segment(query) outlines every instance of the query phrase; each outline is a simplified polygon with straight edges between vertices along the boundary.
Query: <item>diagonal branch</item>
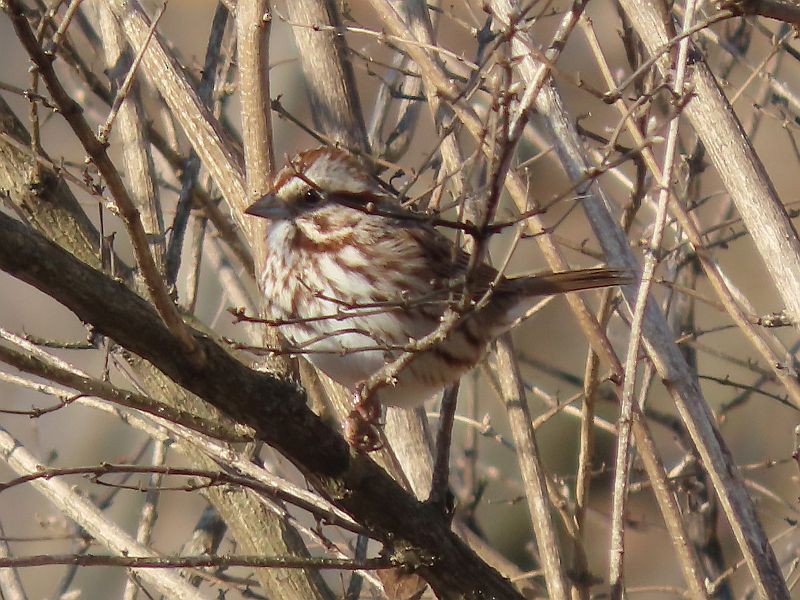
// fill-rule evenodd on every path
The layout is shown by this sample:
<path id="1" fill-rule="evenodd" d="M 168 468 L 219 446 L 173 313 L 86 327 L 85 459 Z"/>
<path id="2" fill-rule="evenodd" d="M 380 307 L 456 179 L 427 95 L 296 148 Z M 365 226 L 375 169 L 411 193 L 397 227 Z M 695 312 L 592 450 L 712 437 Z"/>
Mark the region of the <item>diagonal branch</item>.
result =
<path id="1" fill-rule="evenodd" d="M 699 54 L 687 83 L 693 90 L 693 98 L 686 106 L 685 113 L 705 147 L 707 153 L 744 222 L 788 311 L 800 328 L 800 240 L 761 162 L 707 64 Z M 650 53 L 656 55 L 657 49 L 666 45 L 675 34 L 664 25 L 671 22 L 671 17 L 666 14 L 666 5 L 659 2 L 645 3 L 628 0 L 622 0 L 621 5 Z M 668 55 L 655 62 L 665 77 L 669 75 L 670 63 Z"/>
<path id="2" fill-rule="evenodd" d="M 153 556 L 152 551 L 141 544 L 106 517 L 97 506 L 72 489 L 68 483 L 56 479 L 52 480 L 38 479 L 31 484 L 64 514 L 80 525 L 97 541 L 118 555 Z M 43 461 L 32 454 L 6 431 L 0 428 L 0 458 L 19 475 L 34 474 L 40 467 Z M 167 598 L 191 600 L 205 597 L 173 571 L 138 571 L 138 575 L 149 583 Z M 9 564 L 18 559 L 4 558 Z"/>
<path id="3" fill-rule="evenodd" d="M 137 209 L 126 188 L 118 171 L 108 155 L 106 146 L 95 135 L 82 113 L 82 108 L 64 89 L 53 67 L 53 56 L 46 54 L 38 42 L 24 14 L 23 6 L 16 0 L 9 0 L 4 5 L 18 37 L 43 79 L 55 103 L 103 177 L 113 197 L 128 231 L 140 270 L 154 304 L 167 325 L 181 343 L 182 351 L 186 352 L 200 365 L 204 357 L 178 312 L 161 279 L 149 247 L 148 240 Z"/>
<path id="4" fill-rule="evenodd" d="M 300 469 L 316 489 L 384 541 L 389 551 L 405 555 L 405 562 L 418 571 L 443 598 L 520 597 L 512 585 L 473 553 L 451 530 L 449 521 L 436 506 L 417 502 L 368 457 L 351 453 L 345 441 L 305 406 L 304 393 L 293 384 L 247 368 L 201 332 L 192 332 L 207 361 L 201 369 L 189 358 L 146 301 L 112 279 L 91 268 L 13 219 L 0 214 L 0 269 L 40 289 L 72 310 L 79 318 L 94 325 L 98 331 L 154 364 L 171 379 L 255 430 L 258 438 L 279 450 Z"/>

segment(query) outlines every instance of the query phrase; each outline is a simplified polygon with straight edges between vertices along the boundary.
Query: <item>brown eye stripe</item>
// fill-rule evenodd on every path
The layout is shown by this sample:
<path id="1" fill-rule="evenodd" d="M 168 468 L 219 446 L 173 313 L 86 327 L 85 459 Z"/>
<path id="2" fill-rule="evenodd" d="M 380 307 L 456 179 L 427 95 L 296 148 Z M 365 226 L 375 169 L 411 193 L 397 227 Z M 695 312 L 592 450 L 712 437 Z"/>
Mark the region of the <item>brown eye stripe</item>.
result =
<path id="1" fill-rule="evenodd" d="M 280 330 L 312 363 L 353 392 L 365 384 L 389 362 L 403 354 L 405 363 L 393 372 L 397 389 L 390 393 L 379 385 L 366 390 L 345 424 L 349 443 L 363 452 L 377 449 L 381 401 L 407 407 L 417 405 L 476 365 L 492 340 L 512 327 L 539 296 L 628 283 L 632 274 L 614 269 L 590 269 L 507 279 L 489 264 L 474 259 L 455 245 L 443 230 L 486 236 L 516 223 L 508 221 L 486 227 L 447 219 L 440 213 L 417 212 L 404 207 L 397 195 L 345 153 L 324 148 L 302 153 L 275 177 L 276 215 L 282 218 L 270 228 L 270 246 L 262 284 L 269 316 L 286 326 Z M 463 314 L 447 331 L 436 331 L 452 303 Z M 414 344 L 435 331 L 444 335 L 437 345 Z M 473 306 L 464 301 L 482 301 Z"/>

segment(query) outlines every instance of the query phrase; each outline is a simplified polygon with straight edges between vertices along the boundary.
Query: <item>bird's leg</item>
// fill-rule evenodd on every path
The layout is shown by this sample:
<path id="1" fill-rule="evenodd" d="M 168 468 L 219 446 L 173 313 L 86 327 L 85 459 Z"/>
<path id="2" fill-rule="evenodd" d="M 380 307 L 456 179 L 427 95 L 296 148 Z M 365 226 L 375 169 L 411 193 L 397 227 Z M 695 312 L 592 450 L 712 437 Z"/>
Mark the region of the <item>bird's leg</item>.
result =
<path id="1" fill-rule="evenodd" d="M 380 433 L 381 406 L 374 392 L 365 395 L 363 384 L 359 384 L 354 391 L 354 408 L 348 416 L 344 426 L 346 438 L 350 446 L 361 452 L 366 453 L 378 450 L 383 446 Z"/>

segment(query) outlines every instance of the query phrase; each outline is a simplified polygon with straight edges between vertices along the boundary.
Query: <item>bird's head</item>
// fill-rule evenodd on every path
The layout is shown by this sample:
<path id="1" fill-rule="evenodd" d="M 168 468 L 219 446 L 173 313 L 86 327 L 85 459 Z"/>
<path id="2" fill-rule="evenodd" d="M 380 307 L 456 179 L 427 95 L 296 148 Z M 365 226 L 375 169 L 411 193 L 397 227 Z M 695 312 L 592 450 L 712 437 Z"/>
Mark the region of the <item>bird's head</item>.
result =
<path id="1" fill-rule="evenodd" d="M 266 218 L 272 221 L 292 221 L 330 217 L 348 210 L 358 210 L 372 202 L 379 202 L 386 199 L 386 194 L 375 179 L 350 155 L 341 150 L 323 147 L 300 153 L 293 158 L 274 177 L 272 190 L 246 209 L 246 214 Z"/>

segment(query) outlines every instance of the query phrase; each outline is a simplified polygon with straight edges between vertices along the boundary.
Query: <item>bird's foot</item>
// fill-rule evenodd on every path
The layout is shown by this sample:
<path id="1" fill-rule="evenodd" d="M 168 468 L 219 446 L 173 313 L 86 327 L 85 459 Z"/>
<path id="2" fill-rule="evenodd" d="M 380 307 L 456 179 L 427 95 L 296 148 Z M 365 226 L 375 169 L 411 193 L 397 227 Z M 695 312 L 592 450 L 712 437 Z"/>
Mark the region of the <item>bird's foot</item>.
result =
<path id="1" fill-rule="evenodd" d="M 363 388 L 359 385 L 354 394 L 354 408 L 348 416 L 344 424 L 345 436 L 350 446 L 362 453 L 368 453 L 381 449 L 384 445 L 382 440 L 380 419 L 381 415 L 381 406 L 375 394 L 363 395 Z"/>

